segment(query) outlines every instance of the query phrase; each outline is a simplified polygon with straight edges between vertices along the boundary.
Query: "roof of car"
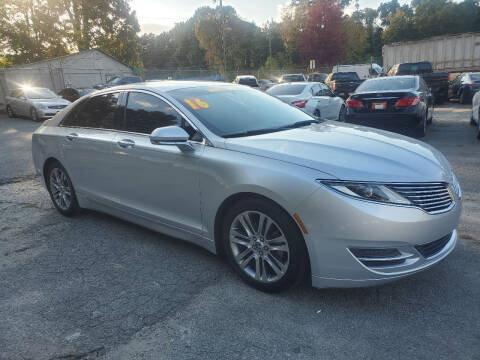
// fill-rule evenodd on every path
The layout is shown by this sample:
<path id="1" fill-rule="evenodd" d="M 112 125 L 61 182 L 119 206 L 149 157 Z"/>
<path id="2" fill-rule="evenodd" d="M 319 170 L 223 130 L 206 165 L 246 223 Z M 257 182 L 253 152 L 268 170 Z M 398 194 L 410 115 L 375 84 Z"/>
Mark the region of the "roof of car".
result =
<path id="1" fill-rule="evenodd" d="M 112 87 L 105 89 L 109 91 L 117 89 L 124 89 L 128 87 L 130 89 L 151 89 L 160 92 L 166 92 L 174 90 L 184 89 L 189 88 L 215 86 L 215 87 L 224 86 L 237 86 L 237 85 L 230 83 L 210 81 L 188 81 L 166 80 L 159 80 L 157 81 L 153 81 L 129 84 Z"/>
<path id="2" fill-rule="evenodd" d="M 255 78 L 255 76 L 251 75 L 238 75 L 237 78 Z"/>

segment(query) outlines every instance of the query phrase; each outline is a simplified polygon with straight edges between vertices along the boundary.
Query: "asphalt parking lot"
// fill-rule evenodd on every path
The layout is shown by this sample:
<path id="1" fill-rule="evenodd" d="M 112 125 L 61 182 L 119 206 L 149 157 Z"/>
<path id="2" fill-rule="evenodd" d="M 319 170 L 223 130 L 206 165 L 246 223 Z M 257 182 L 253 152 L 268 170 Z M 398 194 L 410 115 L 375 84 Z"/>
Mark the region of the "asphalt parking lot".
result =
<path id="1" fill-rule="evenodd" d="M 31 132 L 39 125 L 26 119 L 9 119 L 0 114 L 0 359 L 352 359 L 480 359 L 480 145 L 473 127 L 469 125 L 470 109 L 467 105 L 446 104 L 436 109 L 434 120 L 425 141 L 440 149 L 450 161 L 463 189 L 464 209 L 459 229 L 460 239 L 456 249 L 446 260 L 427 271 L 385 286 L 361 289 L 313 289 L 306 285 L 285 293 L 274 295 L 259 292 L 243 284 L 224 261 L 195 246 L 99 213 L 87 211 L 75 218 L 65 218 L 55 211 L 45 190 L 34 174 L 30 151 Z"/>

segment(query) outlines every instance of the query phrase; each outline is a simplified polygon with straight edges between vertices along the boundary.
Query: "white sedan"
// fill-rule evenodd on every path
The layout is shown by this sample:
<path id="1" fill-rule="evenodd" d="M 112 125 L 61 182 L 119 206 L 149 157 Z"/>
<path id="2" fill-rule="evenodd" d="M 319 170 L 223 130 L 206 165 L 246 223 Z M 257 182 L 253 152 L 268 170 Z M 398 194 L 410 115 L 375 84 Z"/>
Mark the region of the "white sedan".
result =
<path id="1" fill-rule="evenodd" d="M 331 91 L 325 84 L 317 82 L 293 82 L 276 85 L 265 91 L 270 94 L 289 104 L 298 107 L 309 114 L 323 119 L 344 121 L 346 109 L 343 99 L 334 95 Z"/>
<path id="2" fill-rule="evenodd" d="M 479 139 L 480 141 L 480 92 L 476 92 L 472 100 L 472 106 L 471 123 L 472 125 L 476 125 L 477 131 L 477 139 Z"/>

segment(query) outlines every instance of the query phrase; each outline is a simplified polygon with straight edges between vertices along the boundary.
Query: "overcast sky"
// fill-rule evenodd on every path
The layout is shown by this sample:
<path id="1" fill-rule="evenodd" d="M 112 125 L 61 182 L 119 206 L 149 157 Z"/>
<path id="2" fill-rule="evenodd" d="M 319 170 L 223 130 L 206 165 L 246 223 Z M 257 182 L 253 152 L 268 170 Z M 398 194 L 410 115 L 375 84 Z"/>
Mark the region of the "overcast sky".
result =
<path id="1" fill-rule="evenodd" d="M 191 17 L 196 9 L 201 6 L 213 6 L 213 0 L 131 0 L 131 9 L 136 10 L 142 33 L 147 32 L 152 32 L 157 34 L 170 29 L 178 22 L 184 21 Z M 280 15 L 281 7 L 290 1 L 285 0 L 223 0 L 223 5 L 230 5 L 234 7 L 241 18 L 246 20 L 255 22 L 258 26 L 269 20 L 280 20 Z M 381 1 L 371 0 L 359 0 L 360 8 L 367 7 L 377 8 Z M 407 3 L 407 0 L 400 0 L 400 3 Z"/>

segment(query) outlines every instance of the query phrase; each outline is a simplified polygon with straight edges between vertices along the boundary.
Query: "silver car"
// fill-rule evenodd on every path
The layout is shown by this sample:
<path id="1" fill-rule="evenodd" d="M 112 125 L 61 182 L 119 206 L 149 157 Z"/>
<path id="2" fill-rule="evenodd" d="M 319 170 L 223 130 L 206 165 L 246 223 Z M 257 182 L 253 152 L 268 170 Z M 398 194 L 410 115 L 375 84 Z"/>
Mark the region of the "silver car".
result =
<path id="1" fill-rule="evenodd" d="M 9 117 L 24 116 L 29 117 L 35 121 L 39 121 L 43 119 L 53 117 L 58 112 L 70 104 L 70 101 L 64 99 L 47 88 L 33 87 L 26 87 L 12 90 L 6 98 L 6 110 Z"/>
<path id="2" fill-rule="evenodd" d="M 403 136 L 370 128 L 319 120 L 271 96 L 244 86 L 222 83 L 165 81 L 111 88 L 86 96 L 41 125 L 33 135 L 32 148 L 35 167 L 44 180 L 54 205 L 61 214 L 69 216 L 84 208 L 98 210 L 199 245 L 214 253 L 224 254 L 242 279 L 249 284 L 264 291 L 281 291 L 310 276 L 314 287 L 350 287 L 380 284 L 404 277 L 425 269 L 445 258 L 455 248 L 461 205 L 461 190 L 448 162 L 440 152 L 422 142 Z"/>
<path id="3" fill-rule="evenodd" d="M 328 120 L 334 120 L 345 121 L 346 107 L 343 99 L 335 95 L 325 84 L 318 82 L 293 82 L 291 83 L 284 83 L 273 86 L 266 91 L 269 94 L 276 97 L 285 102 L 301 109 L 311 115 Z"/>
<path id="4" fill-rule="evenodd" d="M 480 141 L 480 92 L 476 92 L 472 100 L 472 111 L 471 116 L 470 123 L 476 127 L 477 135 L 477 139 L 479 139 Z"/>

